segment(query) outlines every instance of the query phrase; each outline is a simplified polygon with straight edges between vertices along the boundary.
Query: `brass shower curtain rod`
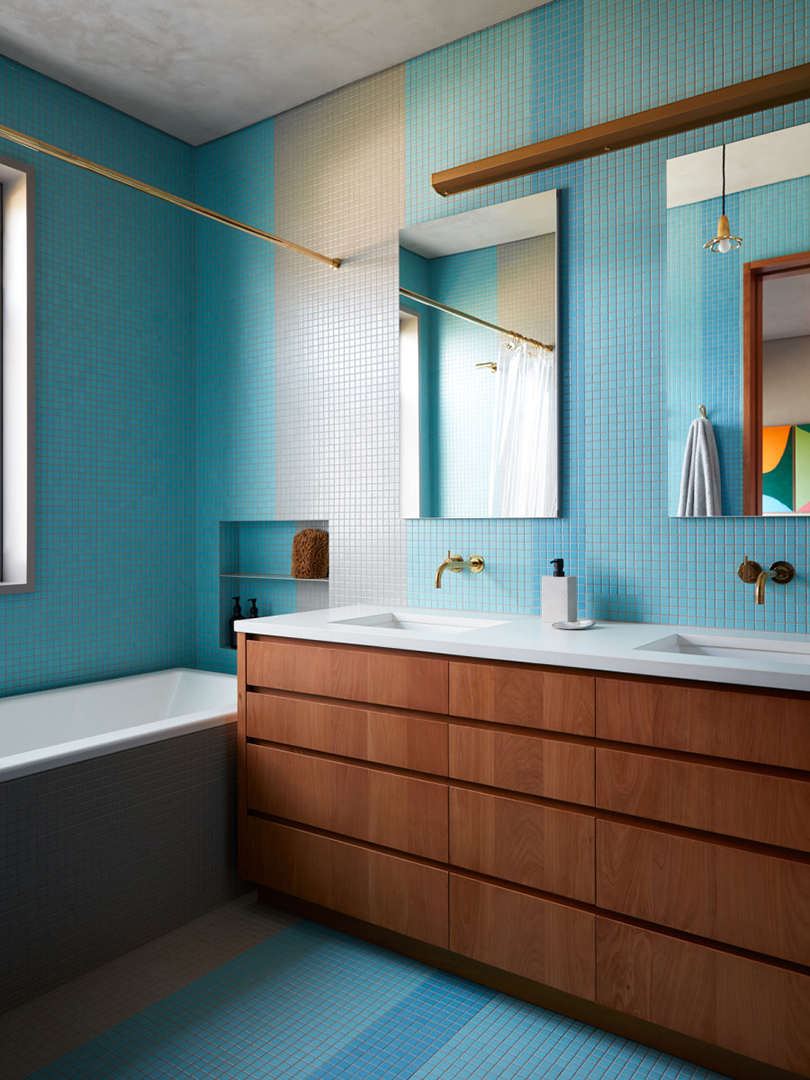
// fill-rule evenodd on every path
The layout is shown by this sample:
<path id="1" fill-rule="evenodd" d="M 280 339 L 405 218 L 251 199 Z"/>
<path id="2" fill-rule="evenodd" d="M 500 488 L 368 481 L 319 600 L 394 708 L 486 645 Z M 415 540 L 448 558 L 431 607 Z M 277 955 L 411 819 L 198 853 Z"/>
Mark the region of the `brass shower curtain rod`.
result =
<path id="1" fill-rule="evenodd" d="M 211 210 L 180 197 L 39 140 L 16 131 L 4 125 L 0 125 L 0 137 L 27 148 L 45 154 L 175 205 L 204 217 L 319 261 L 336 269 L 341 265 L 341 259 L 328 257 L 312 250 Z"/>
<path id="2" fill-rule="evenodd" d="M 514 331 L 503 328 L 497 325 L 448 306 L 423 296 L 404 287 L 399 287 L 400 294 L 420 303 L 453 315 L 474 324 L 479 325 L 499 333 L 525 342 L 548 351 L 553 351 L 554 347 L 536 340 Z"/>

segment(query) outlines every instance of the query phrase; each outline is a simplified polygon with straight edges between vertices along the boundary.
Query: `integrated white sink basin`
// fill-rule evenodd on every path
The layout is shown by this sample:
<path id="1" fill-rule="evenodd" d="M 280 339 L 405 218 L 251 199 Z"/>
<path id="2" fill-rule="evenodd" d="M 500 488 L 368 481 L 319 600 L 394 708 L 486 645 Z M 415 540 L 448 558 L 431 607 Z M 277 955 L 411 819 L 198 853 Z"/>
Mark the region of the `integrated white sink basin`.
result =
<path id="1" fill-rule="evenodd" d="M 249 635 L 385 649 L 555 667 L 786 690 L 810 694 L 810 635 L 760 631 L 716 630 L 700 627 L 599 621 L 591 633 L 565 633 L 536 616 L 439 608 L 409 608 L 405 603 L 326 608 L 238 621 L 236 631 Z"/>
<path id="2" fill-rule="evenodd" d="M 426 635 L 454 635 L 503 625 L 506 620 L 496 620 L 476 618 L 460 618 L 404 612 L 388 612 L 362 617 L 331 621 L 334 626 L 352 626 L 394 631 L 401 631 Z"/>
<path id="3" fill-rule="evenodd" d="M 649 651 L 680 654 L 687 656 L 705 656 L 739 660 L 751 663 L 762 662 L 772 662 L 810 665 L 810 643 L 799 641 L 795 642 L 741 637 L 729 637 L 677 633 L 637 647 L 637 651 Z"/>

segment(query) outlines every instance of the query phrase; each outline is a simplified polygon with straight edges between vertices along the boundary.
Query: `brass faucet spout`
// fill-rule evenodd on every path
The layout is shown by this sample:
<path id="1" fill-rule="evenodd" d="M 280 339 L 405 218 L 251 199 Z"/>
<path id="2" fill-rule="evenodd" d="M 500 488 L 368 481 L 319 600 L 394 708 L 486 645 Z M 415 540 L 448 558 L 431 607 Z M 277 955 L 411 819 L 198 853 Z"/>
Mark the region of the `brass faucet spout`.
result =
<path id="1" fill-rule="evenodd" d="M 452 556 L 449 550 L 448 551 L 447 558 L 441 563 L 436 572 L 434 585 L 436 589 L 440 589 L 442 576 L 445 570 L 454 562 L 463 562 L 461 556 Z"/>
<path id="2" fill-rule="evenodd" d="M 447 558 L 441 563 L 436 572 L 434 583 L 436 589 L 440 589 L 442 576 L 446 568 L 450 568 L 452 572 L 456 573 L 464 569 L 468 569 L 473 573 L 480 573 L 484 568 L 484 561 L 482 557 L 478 555 L 473 555 L 467 560 L 463 560 L 460 555 L 452 555 L 449 550 Z"/>
<path id="3" fill-rule="evenodd" d="M 767 580 L 775 578 L 775 573 L 771 570 L 762 570 L 758 575 L 755 587 L 755 605 L 764 605 L 764 587 Z"/>
<path id="4" fill-rule="evenodd" d="M 771 567 L 767 570 L 762 570 L 759 574 L 756 580 L 755 593 L 755 604 L 760 605 L 764 604 L 764 589 L 766 581 L 770 579 L 779 584 L 785 584 L 789 582 L 793 579 L 795 572 L 794 567 L 790 564 L 784 561 L 778 561 L 771 564 Z"/>

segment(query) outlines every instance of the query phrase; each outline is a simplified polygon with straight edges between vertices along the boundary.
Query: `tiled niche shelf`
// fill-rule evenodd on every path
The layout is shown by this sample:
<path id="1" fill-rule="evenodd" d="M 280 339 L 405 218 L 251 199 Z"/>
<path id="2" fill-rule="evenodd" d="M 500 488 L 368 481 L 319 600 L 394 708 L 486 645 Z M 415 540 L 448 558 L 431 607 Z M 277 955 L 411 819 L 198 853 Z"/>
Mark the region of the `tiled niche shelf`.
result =
<path id="1" fill-rule="evenodd" d="M 220 521 L 219 526 L 219 645 L 224 648 L 229 648 L 229 620 L 233 610 L 233 597 L 239 595 L 244 618 L 248 616 L 250 598 L 255 597 L 260 617 L 302 610 L 311 610 L 328 606 L 328 579 L 305 579 L 293 577 L 290 573 L 293 536 L 303 528 L 318 528 L 328 532 L 328 523 L 323 521 Z"/>
<path id="2" fill-rule="evenodd" d="M 223 578 L 257 580 L 290 581 L 300 582 L 303 581 L 309 583 L 315 582 L 324 583 L 328 583 L 328 578 L 309 578 L 303 579 L 294 577 L 290 574 L 258 573 L 232 573 L 226 572 L 219 575 Z"/>

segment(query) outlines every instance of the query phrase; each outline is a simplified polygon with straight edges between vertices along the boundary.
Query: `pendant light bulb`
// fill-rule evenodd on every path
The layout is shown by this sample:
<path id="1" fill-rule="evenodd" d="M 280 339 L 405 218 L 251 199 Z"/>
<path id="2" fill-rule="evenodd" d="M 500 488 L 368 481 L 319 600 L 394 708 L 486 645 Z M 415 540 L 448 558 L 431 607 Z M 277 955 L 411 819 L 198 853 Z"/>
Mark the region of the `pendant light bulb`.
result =
<path id="1" fill-rule="evenodd" d="M 730 235 L 730 228 L 727 216 L 723 213 L 718 222 L 717 233 L 715 237 L 704 244 L 704 248 L 708 248 L 715 252 L 724 254 L 733 249 L 739 248 L 742 242 L 741 238 Z"/>
<path id="2" fill-rule="evenodd" d="M 718 253 L 727 254 L 730 250 L 740 248 L 743 239 L 731 235 L 729 222 L 725 212 L 725 191 L 726 187 L 725 168 L 725 143 L 722 150 L 722 212 L 718 222 L 717 232 L 716 236 L 704 244 L 704 249 L 709 249 Z"/>

